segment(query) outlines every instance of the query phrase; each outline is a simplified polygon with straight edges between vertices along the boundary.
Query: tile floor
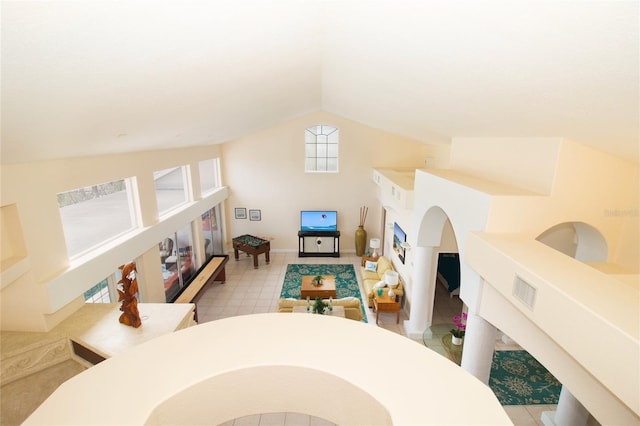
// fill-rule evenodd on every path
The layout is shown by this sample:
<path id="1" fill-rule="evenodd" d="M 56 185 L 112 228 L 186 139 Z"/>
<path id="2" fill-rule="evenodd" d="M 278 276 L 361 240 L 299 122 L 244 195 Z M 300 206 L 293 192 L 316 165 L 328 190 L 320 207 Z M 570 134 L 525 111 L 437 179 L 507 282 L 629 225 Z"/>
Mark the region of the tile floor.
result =
<path id="1" fill-rule="evenodd" d="M 311 264 L 334 263 L 353 264 L 360 282 L 360 258 L 352 254 L 344 254 L 339 258 L 299 258 L 297 253 L 271 252 L 271 263 L 266 265 L 263 255 L 259 256 L 259 268 L 254 270 L 252 257 L 241 255 L 239 260 L 235 261 L 232 254 L 226 268 L 226 284 L 215 283 L 209 287 L 198 303 L 198 314 L 200 323 L 233 316 L 256 313 L 275 312 L 286 270 L 287 265 L 291 263 L 304 263 Z M 298 413 L 269 413 L 242 417 L 225 424 L 225 426 L 251 426 L 314 425 L 323 426 L 333 424 L 323 419 Z M 433 318 L 433 324 L 449 324 L 442 329 L 452 324 L 451 317 L 461 312 L 462 303 L 457 296 L 451 298 L 441 285 L 436 287 L 436 299 Z M 532 406 L 504 406 L 505 410 L 516 426 L 542 425 L 540 418 L 542 411 L 555 410 L 555 405 L 536 405 Z M 402 335 L 406 335 L 402 323 L 407 319 L 406 314 L 401 314 L 400 324 L 396 324 L 396 315 L 392 313 L 384 313 L 380 315 L 379 326 Z M 496 341 L 496 350 L 514 349 L 514 345 Z M 375 315 L 370 309 L 366 309 L 369 324 L 375 327 Z M 443 350 L 436 347 L 431 348 L 442 354 Z"/>

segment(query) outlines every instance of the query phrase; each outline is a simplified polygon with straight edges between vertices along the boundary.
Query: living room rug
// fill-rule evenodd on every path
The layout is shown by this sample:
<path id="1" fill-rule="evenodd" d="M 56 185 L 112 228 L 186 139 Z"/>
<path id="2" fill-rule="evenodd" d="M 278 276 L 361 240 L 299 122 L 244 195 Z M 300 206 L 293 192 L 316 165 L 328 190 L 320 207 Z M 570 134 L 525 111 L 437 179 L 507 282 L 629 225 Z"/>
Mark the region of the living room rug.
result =
<path id="1" fill-rule="evenodd" d="M 283 298 L 294 298 L 299 299 L 302 279 L 302 276 L 309 275 L 334 275 L 336 287 L 336 298 L 355 297 L 359 299 L 362 306 L 363 318 L 362 322 L 367 322 L 366 314 L 362 300 L 356 275 L 353 265 L 349 264 L 288 264 L 280 297 Z"/>
<path id="2" fill-rule="evenodd" d="M 502 405 L 522 405 L 557 404 L 562 386 L 560 382 L 526 351 L 522 350 L 514 351 L 495 351 L 489 381 L 489 385 Z"/>

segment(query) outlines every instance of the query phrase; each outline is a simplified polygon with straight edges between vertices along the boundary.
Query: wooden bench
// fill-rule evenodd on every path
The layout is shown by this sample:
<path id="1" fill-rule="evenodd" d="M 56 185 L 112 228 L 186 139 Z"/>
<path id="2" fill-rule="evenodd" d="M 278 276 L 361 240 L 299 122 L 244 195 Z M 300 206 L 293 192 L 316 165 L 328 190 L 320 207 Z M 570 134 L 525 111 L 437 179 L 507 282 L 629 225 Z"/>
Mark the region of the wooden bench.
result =
<path id="1" fill-rule="evenodd" d="M 191 303 L 195 304 L 194 318 L 197 323 L 198 320 L 197 303 L 204 293 L 204 290 L 207 284 L 216 281 L 220 281 L 224 283 L 226 279 L 225 266 L 229 259 L 228 255 L 213 256 L 197 273 L 195 277 L 188 284 L 174 301 L 174 303 Z"/>

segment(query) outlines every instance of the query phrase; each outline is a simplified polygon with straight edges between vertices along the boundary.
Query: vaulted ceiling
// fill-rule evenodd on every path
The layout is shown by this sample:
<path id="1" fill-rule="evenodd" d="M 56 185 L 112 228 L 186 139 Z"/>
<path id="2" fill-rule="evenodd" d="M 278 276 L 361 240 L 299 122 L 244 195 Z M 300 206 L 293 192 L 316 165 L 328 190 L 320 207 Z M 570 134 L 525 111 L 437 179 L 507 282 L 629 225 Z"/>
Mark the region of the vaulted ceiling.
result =
<path id="1" fill-rule="evenodd" d="M 639 1 L 497 1 L 417 1 L 297 0 L 267 1 L 118 0 L 102 1 L 6 1 L 2 2 L 2 162 L 6 164 L 56 158 L 221 143 L 319 109 L 427 143 L 447 143 L 454 137 L 564 137 L 637 162 L 639 146 Z"/>

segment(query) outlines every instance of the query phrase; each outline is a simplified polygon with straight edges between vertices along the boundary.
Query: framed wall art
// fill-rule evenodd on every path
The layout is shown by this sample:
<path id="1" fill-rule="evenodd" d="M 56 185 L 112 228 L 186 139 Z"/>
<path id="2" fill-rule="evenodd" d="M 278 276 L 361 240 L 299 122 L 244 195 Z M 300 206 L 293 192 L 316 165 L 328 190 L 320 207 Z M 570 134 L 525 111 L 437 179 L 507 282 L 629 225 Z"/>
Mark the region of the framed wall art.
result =
<path id="1" fill-rule="evenodd" d="M 261 210 L 251 209 L 253 210 L 249 210 L 249 219 L 252 221 L 260 221 L 261 219 Z"/>
<path id="2" fill-rule="evenodd" d="M 405 263 L 405 256 L 406 252 L 404 247 L 402 247 L 402 243 L 406 243 L 406 234 L 398 224 L 394 222 L 394 229 L 393 248 L 396 253 L 403 264 Z"/>
<path id="3" fill-rule="evenodd" d="M 246 219 L 247 217 L 247 212 L 246 208 L 235 208 L 235 219 Z"/>

